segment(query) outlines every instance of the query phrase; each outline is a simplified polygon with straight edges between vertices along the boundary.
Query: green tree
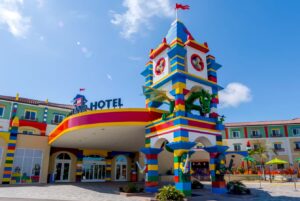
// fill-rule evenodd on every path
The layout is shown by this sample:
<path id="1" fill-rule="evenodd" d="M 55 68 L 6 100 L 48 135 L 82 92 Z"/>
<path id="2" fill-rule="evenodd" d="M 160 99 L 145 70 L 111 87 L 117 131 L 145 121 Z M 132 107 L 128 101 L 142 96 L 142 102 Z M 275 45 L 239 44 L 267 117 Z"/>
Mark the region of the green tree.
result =
<path id="1" fill-rule="evenodd" d="M 248 152 L 248 153 L 250 156 L 254 156 L 258 158 L 261 166 L 263 178 L 265 179 L 265 159 L 266 161 L 269 157 L 269 153 L 275 153 L 273 154 L 278 155 L 275 149 L 262 144 L 260 141 L 258 141 L 253 143 L 257 145 L 256 149 L 250 149 Z"/>

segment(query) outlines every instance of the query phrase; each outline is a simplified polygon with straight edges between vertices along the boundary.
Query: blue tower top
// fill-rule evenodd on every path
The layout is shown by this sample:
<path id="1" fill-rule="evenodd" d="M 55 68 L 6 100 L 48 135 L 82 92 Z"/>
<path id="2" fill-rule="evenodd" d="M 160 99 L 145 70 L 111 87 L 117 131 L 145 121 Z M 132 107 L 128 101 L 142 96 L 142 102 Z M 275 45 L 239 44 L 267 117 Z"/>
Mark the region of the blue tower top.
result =
<path id="1" fill-rule="evenodd" d="M 190 33 L 183 23 L 177 19 L 171 24 L 171 26 L 166 36 L 167 43 L 170 44 L 175 38 L 179 38 L 184 44 L 187 41 L 188 35 L 192 35 Z"/>

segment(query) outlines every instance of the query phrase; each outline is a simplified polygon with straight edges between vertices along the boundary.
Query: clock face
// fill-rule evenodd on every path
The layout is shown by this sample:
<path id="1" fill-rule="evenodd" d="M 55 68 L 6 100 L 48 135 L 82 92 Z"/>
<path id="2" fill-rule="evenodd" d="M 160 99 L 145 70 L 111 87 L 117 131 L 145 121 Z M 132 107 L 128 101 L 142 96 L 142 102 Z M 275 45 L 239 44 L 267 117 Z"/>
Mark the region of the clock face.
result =
<path id="1" fill-rule="evenodd" d="M 199 55 L 195 54 L 194 53 L 191 57 L 191 63 L 195 70 L 200 71 L 202 71 L 204 68 L 204 63 L 202 59 Z"/>
<path id="2" fill-rule="evenodd" d="M 156 64 L 155 69 L 155 74 L 158 75 L 162 74 L 164 70 L 166 64 L 165 57 L 164 59 L 163 57 L 159 59 Z"/>

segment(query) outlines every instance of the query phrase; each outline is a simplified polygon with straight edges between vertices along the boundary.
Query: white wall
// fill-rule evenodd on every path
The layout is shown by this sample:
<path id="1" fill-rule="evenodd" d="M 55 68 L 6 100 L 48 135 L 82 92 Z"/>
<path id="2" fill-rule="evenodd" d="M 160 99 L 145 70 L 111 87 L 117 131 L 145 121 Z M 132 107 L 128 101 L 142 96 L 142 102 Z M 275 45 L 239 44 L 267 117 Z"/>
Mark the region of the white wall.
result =
<path id="1" fill-rule="evenodd" d="M 153 59 L 153 83 L 154 83 L 159 80 L 165 76 L 169 74 L 170 70 L 169 58 L 167 54 L 168 49 L 165 50 Z M 155 70 L 156 65 L 159 59 L 161 58 L 164 57 L 166 62 L 165 67 L 163 73 L 159 74 L 161 75 L 156 75 Z"/>
<path id="2" fill-rule="evenodd" d="M 207 69 L 206 58 L 206 54 L 203 53 L 198 50 L 195 49 L 191 47 L 188 46 L 186 47 L 187 51 L 187 67 L 187 71 L 191 74 L 193 74 L 205 78 L 203 79 L 207 79 Z M 194 53 L 195 54 L 199 55 L 202 59 L 204 63 L 204 69 L 201 71 L 200 72 L 194 69 L 191 62 L 191 57 Z"/>

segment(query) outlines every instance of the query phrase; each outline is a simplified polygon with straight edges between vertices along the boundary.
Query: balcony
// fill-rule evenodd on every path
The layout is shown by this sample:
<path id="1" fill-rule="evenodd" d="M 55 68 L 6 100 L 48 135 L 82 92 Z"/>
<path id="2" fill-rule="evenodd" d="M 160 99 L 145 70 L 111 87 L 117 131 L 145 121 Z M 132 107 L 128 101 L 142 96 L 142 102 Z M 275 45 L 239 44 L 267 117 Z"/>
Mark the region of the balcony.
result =
<path id="1" fill-rule="evenodd" d="M 260 134 L 254 134 L 256 135 L 251 134 L 250 137 L 253 138 L 262 138 L 262 135 Z"/>
<path id="2" fill-rule="evenodd" d="M 39 120 L 36 118 L 26 118 L 25 116 L 21 116 L 21 120 L 33 121 L 37 122 Z"/>
<path id="3" fill-rule="evenodd" d="M 283 134 L 271 134 L 271 137 L 283 137 Z"/>
<path id="4" fill-rule="evenodd" d="M 286 150 L 283 148 L 276 148 L 278 149 L 274 149 L 274 151 L 279 152 L 284 152 Z"/>
<path id="5" fill-rule="evenodd" d="M 60 124 L 62 121 L 59 121 L 51 120 L 51 124 L 56 125 Z"/>

